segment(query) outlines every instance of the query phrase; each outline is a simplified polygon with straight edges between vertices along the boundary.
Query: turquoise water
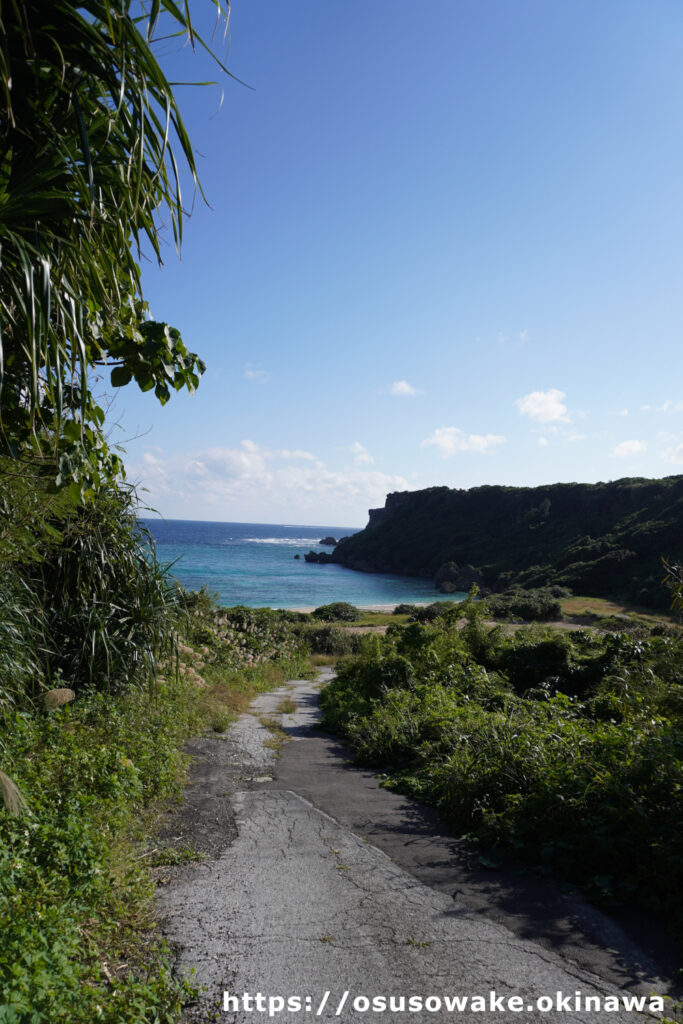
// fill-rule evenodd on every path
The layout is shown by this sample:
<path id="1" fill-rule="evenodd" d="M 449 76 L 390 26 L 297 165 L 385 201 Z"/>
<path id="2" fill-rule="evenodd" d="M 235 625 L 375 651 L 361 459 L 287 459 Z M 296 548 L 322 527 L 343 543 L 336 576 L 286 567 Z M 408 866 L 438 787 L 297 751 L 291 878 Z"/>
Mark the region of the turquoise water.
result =
<path id="1" fill-rule="evenodd" d="M 336 565 L 308 564 L 302 556 L 310 550 L 331 551 L 317 542 L 328 534 L 338 538 L 358 531 L 353 528 L 337 527 L 285 526 L 266 524 L 219 523 L 144 519 L 156 542 L 159 560 L 163 563 L 174 562 L 171 572 L 188 589 L 198 589 L 204 584 L 226 606 L 241 604 L 253 607 L 310 608 L 336 601 L 346 601 L 359 606 L 392 605 L 403 602 L 426 603 L 447 597 L 438 592 L 431 581 L 392 575 L 359 573 Z M 467 595 L 447 595 L 452 600 Z"/>

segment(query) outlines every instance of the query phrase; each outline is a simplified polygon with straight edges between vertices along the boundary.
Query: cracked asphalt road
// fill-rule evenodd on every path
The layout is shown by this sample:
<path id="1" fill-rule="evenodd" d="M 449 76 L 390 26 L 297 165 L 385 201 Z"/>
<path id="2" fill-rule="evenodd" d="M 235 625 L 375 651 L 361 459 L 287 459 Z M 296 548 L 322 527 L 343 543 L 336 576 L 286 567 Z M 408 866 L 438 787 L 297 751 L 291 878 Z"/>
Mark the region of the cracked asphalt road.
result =
<path id="1" fill-rule="evenodd" d="M 538 996 L 618 994 L 624 987 L 644 994 L 669 988 L 652 957 L 602 914 L 540 881 L 468 871 L 459 841 L 442 836 L 434 813 L 379 787 L 371 774 L 346 767 L 343 748 L 332 738 L 311 729 L 317 715 L 317 684 L 298 680 L 253 702 L 252 713 L 241 716 L 225 737 L 193 741 L 196 765 L 184 805 L 167 825 L 167 836 L 182 844 L 192 843 L 208 857 L 199 863 L 166 871 L 159 901 L 163 931 L 176 952 L 176 970 L 193 975 L 202 992 L 198 1003 L 187 1009 L 187 1022 L 268 1020 L 268 1013 L 222 1010 L 223 992 L 311 997 L 311 1012 L 280 1012 L 273 1018 L 286 1024 L 314 1018 L 321 1021 L 414 1020 L 491 1022 L 498 1014 L 475 1012 L 374 1013 L 353 1011 L 354 996 L 399 996 L 490 995 L 522 997 L 525 1012 L 512 1017 L 525 1022 L 560 1020 L 563 1015 L 532 1009 Z M 570 1019 L 581 1024 L 645 1020 L 636 1012 L 573 1011 Z M 284 746 L 280 760 L 268 742 L 271 735 L 258 719 L 277 716 L 293 741 Z M 278 716 L 277 708 L 285 695 L 297 701 L 297 712 Z M 345 989 L 351 993 L 341 1016 L 334 1015 Z M 326 990 L 331 996 L 319 1016 L 315 1013 Z"/>

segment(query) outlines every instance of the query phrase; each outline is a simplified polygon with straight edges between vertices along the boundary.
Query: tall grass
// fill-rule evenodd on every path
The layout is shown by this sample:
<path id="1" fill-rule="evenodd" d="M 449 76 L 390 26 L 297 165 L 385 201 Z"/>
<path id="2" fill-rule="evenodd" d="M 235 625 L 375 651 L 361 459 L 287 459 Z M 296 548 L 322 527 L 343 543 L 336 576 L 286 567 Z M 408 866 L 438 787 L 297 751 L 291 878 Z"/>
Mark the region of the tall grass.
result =
<path id="1" fill-rule="evenodd" d="M 102 496 L 91 505 L 78 508 L 63 533 L 63 541 L 41 562 L 35 582 L 49 610 L 49 626 L 54 645 L 47 671 L 52 678 L 58 671 L 76 689 L 83 688 L 111 692 L 122 689 L 132 681 L 153 677 L 156 656 L 168 650 L 171 640 L 175 588 L 164 569 L 157 561 L 148 535 L 138 524 L 135 491 L 120 489 Z"/>
<path id="2" fill-rule="evenodd" d="M 43 611 L 35 593 L 23 579 L 0 572 L 0 708 L 21 705 L 34 700 L 37 695 L 42 674 L 41 647 L 45 652 L 45 627 Z"/>
<path id="3" fill-rule="evenodd" d="M 64 501 L 64 495 L 55 495 L 36 469 L 28 488 L 26 476 L 4 474 L 0 463 L 0 506 L 12 511 L 0 528 L 0 709 L 32 706 L 44 688 L 63 684 L 79 691 L 115 692 L 153 677 L 157 656 L 167 653 L 172 642 L 176 591 L 154 553 L 150 539 L 137 521 L 138 504 L 134 489 L 122 486 L 101 492 L 86 504 Z"/>

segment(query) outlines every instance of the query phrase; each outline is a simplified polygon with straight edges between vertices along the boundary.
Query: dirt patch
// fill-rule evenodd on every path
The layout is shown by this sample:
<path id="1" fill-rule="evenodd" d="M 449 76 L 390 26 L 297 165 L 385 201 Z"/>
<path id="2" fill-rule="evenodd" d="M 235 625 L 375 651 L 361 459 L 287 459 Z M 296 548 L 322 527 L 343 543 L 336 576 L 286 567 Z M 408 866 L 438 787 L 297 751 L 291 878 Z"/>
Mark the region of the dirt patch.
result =
<path id="1" fill-rule="evenodd" d="M 189 769 L 187 783 L 180 801 L 168 809 L 161 826 L 155 831 L 154 846 L 172 849 L 194 848 L 199 854 L 214 858 L 238 835 L 230 796 L 239 778 L 239 769 L 234 763 L 234 747 L 229 738 L 206 736 L 196 738 L 186 745 L 185 752 L 192 758 Z"/>

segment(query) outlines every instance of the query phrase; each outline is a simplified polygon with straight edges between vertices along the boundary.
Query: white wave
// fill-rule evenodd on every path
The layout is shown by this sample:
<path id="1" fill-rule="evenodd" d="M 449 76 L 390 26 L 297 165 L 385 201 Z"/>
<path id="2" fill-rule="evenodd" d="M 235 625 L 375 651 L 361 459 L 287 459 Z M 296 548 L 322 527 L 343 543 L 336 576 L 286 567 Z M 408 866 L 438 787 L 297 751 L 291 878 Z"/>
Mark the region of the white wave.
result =
<path id="1" fill-rule="evenodd" d="M 242 543 L 271 544 L 297 546 L 307 545 L 312 546 L 319 546 L 318 540 L 310 537 L 298 538 L 248 538 L 242 538 Z"/>

